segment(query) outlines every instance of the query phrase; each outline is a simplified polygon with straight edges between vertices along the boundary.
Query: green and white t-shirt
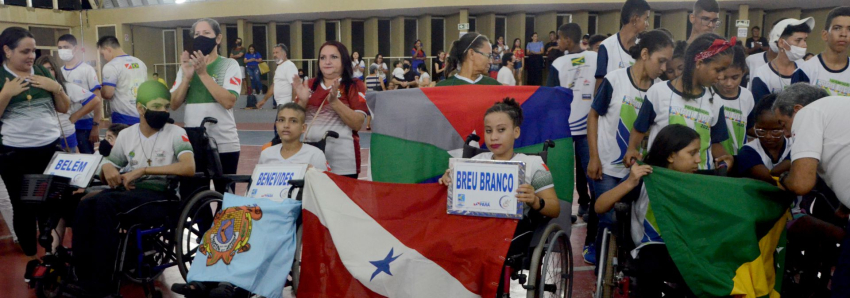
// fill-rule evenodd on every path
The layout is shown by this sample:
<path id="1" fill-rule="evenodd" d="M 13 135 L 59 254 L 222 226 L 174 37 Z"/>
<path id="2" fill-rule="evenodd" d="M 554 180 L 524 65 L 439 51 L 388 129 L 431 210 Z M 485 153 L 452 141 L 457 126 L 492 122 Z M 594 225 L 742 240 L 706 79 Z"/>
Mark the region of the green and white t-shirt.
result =
<path id="1" fill-rule="evenodd" d="M 138 118 L 139 116 L 136 106 L 136 100 L 137 90 L 140 85 L 147 80 L 147 69 L 145 63 L 139 59 L 135 57 L 127 55 L 122 55 L 114 58 L 105 65 L 102 71 L 103 79 L 103 86 L 108 86 L 115 87 L 114 95 L 110 102 L 110 106 L 113 112 L 126 116 Z"/>
<path id="2" fill-rule="evenodd" d="M 728 130 L 728 139 L 721 143 L 728 154 L 733 155 L 737 153 L 747 141 L 746 130 L 755 123 L 752 113 L 755 103 L 752 93 L 743 87 L 739 87 L 739 91 L 737 97 L 728 98 L 723 96 L 718 93 L 714 94 L 713 104 L 722 106 L 715 108 L 716 110 L 723 109 L 726 126 Z"/>
<path id="3" fill-rule="evenodd" d="M 60 128 L 52 94 L 45 90 L 31 86 L 28 90 L 12 97 L 0 120 L 3 124 L 1 131 L 3 145 L 18 148 L 29 148 L 45 146 L 54 142 L 60 137 Z M 10 81 L 18 77 L 4 64 L 3 69 L 0 73 L 0 91 L 8 78 Z M 34 65 L 31 74 L 44 76 L 52 79 L 51 74 L 43 67 L 39 65 Z"/>
<path id="4" fill-rule="evenodd" d="M 824 89 L 832 96 L 850 96 L 850 57 L 844 68 L 839 70 L 834 70 L 827 68 L 823 61 L 822 53 L 814 58 L 799 64 L 799 67 L 792 76 L 790 83 L 805 82 Z"/>
<path id="5" fill-rule="evenodd" d="M 671 81 L 661 84 L 655 84 L 647 91 L 646 98 L 639 112 L 634 124 L 634 131 L 649 132 L 649 140 L 647 149 L 651 150 L 655 139 L 660 131 L 665 127 L 672 124 L 680 124 L 694 129 L 700 135 L 700 151 L 701 161 L 699 166 L 700 170 L 714 169 L 713 157 L 710 148 L 711 144 L 723 142 L 728 139 L 728 132 L 726 126 L 726 121 L 718 121 L 725 118 L 722 106 L 713 104 L 712 94 L 704 87 L 701 95 L 694 99 L 685 99 L 680 92 L 675 90 Z"/>
<path id="6" fill-rule="evenodd" d="M 149 137 L 145 137 L 140 130 L 138 123 L 121 131 L 117 137 L 113 148 L 109 156 L 103 161 L 110 163 L 119 169 L 125 170 L 129 172 L 139 168 L 165 166 L 177 163 L 180 155 L 194 152 L 184 129 L 175 125 L 167 124 L 159 131 Z M 164 176 L 144 176 L 135 181 L 136 187 L 141 188 L 162 191 L 166 189 L 167 184 Z"/>
<path id="7" fill-rule="evenodd" d="M 232 109 L 226 109 L 219 103 L 215 99 L 200 79 L 197 74 L 193 74 L 185 99 L 185 106 L 184 127 L 199 127 L 204 117 L 215 117 L 219 123 L 207 127 L 207 133 L 217 141 L 219 153 L 240 152 L 240 143 L 234 116 Z M 242 76 L 241 69 L 236 60 L 219 56 L 217 59 L 207 65 L 207 73 L 221 86 L 238 97 L 241 90 Z M 177 88 L 182 82 L 184 76 L 181 69 L 178 74 L 171 92 L 175 92 Z"/>

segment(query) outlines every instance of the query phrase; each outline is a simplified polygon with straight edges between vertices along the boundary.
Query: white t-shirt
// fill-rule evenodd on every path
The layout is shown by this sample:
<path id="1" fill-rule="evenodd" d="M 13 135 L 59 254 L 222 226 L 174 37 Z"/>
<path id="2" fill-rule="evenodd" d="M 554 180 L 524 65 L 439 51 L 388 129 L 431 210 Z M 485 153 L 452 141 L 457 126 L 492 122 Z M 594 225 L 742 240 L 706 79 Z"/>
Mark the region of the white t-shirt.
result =
<path id="1" fill-rule="evenodd" d="M 66 81 L 71 82 L 84 88 L 92 92 L 101 88 L 100 82 L 98 79 L 96 71 L 91 65 L 81 62 L 72 68 L 69 69 L 63 66 L 61 69 Z M 81 117 L 74 125 L 79 129 L 91 129 L 92 127 L 93 111 Z"/>
<path id="2" fill-rule="evenodd" d="M 104 66 L 102 71 L 103 79 L 103 86 L 110 86 L 115 87 L 114 95 L 110 102 L 110 106 L 113 112 L 123 115 L 139 118 L 139 115 L 136 106 L 136 100 L 137 90 L 140 85 L 147 80 L 147 69 L 145 63 L 139 59 L 135 57 L 127 55 L 123 55 L 114 58 Z"/>
<path id="3" fill-rule="evenodd" d="M 750 72 L 748 84 L 748 88 L 752 87 L 752 83 L 754 76 L 754 71 L 763 65 L 767 64 L 769 62 L 767 59 L 767 52 L 763 52 L 751 55 L 746 58 L 745 61 Z"/>
<path id="4" fill-rule="evenodd" d="M 783 76 L 776 71 L 770 63 L 761 66 L 752 72 L 752 80 L 749 89 L 752 93 L 754 99 L 759 100 L 763 98 L 764 96 L 781 92 L 791 84 L 791 76 Z"/>
<path id="5" fill-rule="evenodd" d="M 739 87 L 739 92 L 737 97 L 729 98 L 724 97 L 718 93 L 714 94 L 713 104 L 722 106 L 728 132 L 728 140 L 721 142 L 728 154 L 732 155 L 736 154 L 739 150 L 747 141 L 746 130 L 754 124 L 754 119 L 751 114 L 755 105 L 755 102 L 751 92 L 743 87 Z"/>
<path id="6" fill-rule="evenodd" d="M 405 80 L 404 77 L 405 72 L 404 71 L 402 68 L 395 68 L 392 73 L 393 77 L 400 81 L 404 81 Z"/>
<path id="7" fill-rule="evenodd" d="M 580 53 L 568 54 L 558 58 L 551 65 L 549 75 L 551 79 L 555 79 L 552 84 L 571 89 L 573 92 L 573 98 L 569 120 L 570 127 L 572 135 L 587 135 L 587 116 L 590 110 L 596 81 L 595 75 L 596 71 L 597 53 L 592 51 L 585 51 Z"/>
<path id="8" fill-rule="evenodd" d="M 521 153 L 516 153 L 510 161 L 520 161 L 524 162 L 526 167 L 525 176 L 525 183 L 533 186 L 536 194 L 544 190 L 554 187 L 554 181 L 548 168 L 545 164 L 540 156 L 528 155 Z M 493 156 L 493 152 L 484 152 L 473 157 L 472 159 L 479 160 L 492 160 Z"/>
<path id="9" fill-rule="evenodd" d="M 419 83 L 419 87 L 430 87 L 428 86 L 423 86 L 424 82 L 424 79 L 427 78 L 430 80 L 430 74 L 426 72 L 421 72 L 420 75 L 418 83 Z"/>
<path id="10" fill-rule="evenodd" d="M 678 91 L 673 90 L 670 80 L 660 84 L 655 84 L 647 91 L 646 98 L 635 121 L 634 130 L 645 132 L 649 129 L 649 138 L 647 149 L 651 150 L 654 141 L 661 129 L 671 124 L 681 124 L 693 129 L 700 135 L 700 152 L 701 162 L 699 166 L 700 170 L 714 169 L 714 161 L 710 148 L 711 144 L 728 140 L 728 134 L 725 121 L 718 121 L 724 118 L 724 112 L 721 105 L 712 104 L 712 95 L 707 88 L 703 88 L 703 94 L 695 99 L 685 100 Z"/>
<path id="11" fill-rule="evenodd" d="M 604 76 L 614 70 L 622 68 L 626 68 L 633 65 L 635 61 L 630 55 L 628 51 L 620 42 L 619 33 L 618 33 L 605 39 L 600 45 L 597 58 L 595 78 L 599 79 L 604 78 Z"/>
<path id="12" fill-rule="evenodd" d="M 273 79 L 274 97 L 277 105 L 282 105 L 292 101 L 292 84 L 294 76 L 298 75 L 298 70 L 294 63 L 290 60 L 287 60 L 277 66 Z"/>
<path id="13" fill-rule="evenodd" d="M 597 132 L 597 145 L 603 173 L 612 177 L 623 178 L 630 172 L 623 164 L 623 159 L 627 149 L 631 131 L 640 109 L 644 102 L 647 91 L 636 87 L 631 77 L 630 68 L 615 70 L 605 76 L 592 103 L 592 108 L 599 114 Z"/>
<path id="14" fill-rule="evenodd" d="M 203 84 L 197 74 L 193 74 L 185 99 L 184 127 L 199 127 L 204 117 L 215 117 L 219 123 L 207 126 L 207 133 L 217 141 L 219 153 L 240 152 L 240 144 L 235 121 L 232 109 L 226 109 L 214 99 L 208 90 Z M 238 97 L 241 90 L 242 76 L 241 69 L 235 59 L 219 57 L 211 63 L 207 64 L 207 73 L 222 87 Z M 171 92 L 175 92 L 182 82 L 184 76 L 181 68 L 177 74 L 177 78 Z"/>
<path id="15" fill-rule="evenodd" d="M 363 72 L 365 68 L 365 62 L 361 59 L 359 62 L 352 60 L 353 77 L 354 77 L 358 78 L 363 76 Z"/>
<path id="16" fill-rule="evenodd" d="M 147 138 L 141 133 L 139 124 L 134 124 L 119 133 L 109 156 L 104 159 L 104 163 L 110 163 L 119 169 L 130 171 L 141 168 L 171 165 L 178 162 L 178 157 L 183 154 L 194 152 L 184 129 L 175 125 L 167 124 L 159 131 Z M 135 181 L 138 188 L 142 182 L 160 190 L 164 190 L 166 185 L 165 176 L 144 176 Z"/>
<path id="17" fill-rule="evenodd" d="M 794 140 L 791 149 L 791 158 L 792 162 L 802 158 L 814 158 L 819 161 L 817 171 L 819 175 L 836 194 L 838 199 L 846 206 L 850 206 L 850 153 L 850 118 L 847 113 L 850 109 L 850 97 L 838 96 L 831 96 L 816 100 L 798 111 L 795 115 L 791 131 Z"/>
<path id="18" fill-rule="evenodd" d="M 324 154 L 320 149 L 308 144 L 303 144 L 300 150 L 289 158 L 285 159 L 281 156 L 280 151 L 283 144 L 278 144 L 262 150 L 258 164 L 308 164 L 320 171 L 328 171 L 330 170 Z"/>
<path id="19" fill-rule="evenodd" d="M 378 71 L 378 75 L 382 80 L 386 78 L 386 73 L 382 70 L 388 70 L 387 64 L 382 62 L 380 65 L 373 63 L 370 65 L 370 69 L 373 66 L 379 67 Z"/>
<path id="20" fill-rule="evenodd" d="M 508 86 L 515 86 L 516 84 L 516 80 L 513 73 L 512 69 L 506 66 L 502 66 L 499 71 L 497 77 L 497 81 L 503 85 Z"/>
<path id="21" fill-rule="evenodd" d="M 85 105 L 89 103 L 95 96 L 95 94 L 83 87 L 69 81 L 65 83 L 65 90 L 70 98 L 71 104 L 67 113 L 59 113 L 60 122 L 62 126 L 62 131 L 66 138 L 76 133 L 76 128 L 74 124 L 70 122 L 70 115 L 81 109 Z"/>
<path id="22" fill-rule="evenodd" d="M 850 96 L 850 58 L 848 58 L 848 62 L 843 69 L 835 71 L 827 68 L 823 61 L 822 54 L 819 54 L 813 59 L 800 63 L 798 68 L 792 76 L 790 83 L 805 82 L 824 89 L 831 95 L 836 96 Z"/>

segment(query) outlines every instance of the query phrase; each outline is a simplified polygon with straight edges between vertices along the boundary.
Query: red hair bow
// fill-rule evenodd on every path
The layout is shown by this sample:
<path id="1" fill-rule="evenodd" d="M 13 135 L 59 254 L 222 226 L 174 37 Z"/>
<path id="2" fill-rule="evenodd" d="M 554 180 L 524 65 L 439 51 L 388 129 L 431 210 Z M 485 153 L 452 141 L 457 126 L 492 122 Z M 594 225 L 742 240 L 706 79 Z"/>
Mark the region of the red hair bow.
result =
<path id="1" fill-rule="evenodd" d="M 707 49 L 699 53 L 695 56 L 695 61 L 700 61 L 709 58 L 718 54 L 735 45 L 736 41 L 736 37 L 734 36 L 728 41 L 721 39 L 715 39 L 711 46 Z"/>

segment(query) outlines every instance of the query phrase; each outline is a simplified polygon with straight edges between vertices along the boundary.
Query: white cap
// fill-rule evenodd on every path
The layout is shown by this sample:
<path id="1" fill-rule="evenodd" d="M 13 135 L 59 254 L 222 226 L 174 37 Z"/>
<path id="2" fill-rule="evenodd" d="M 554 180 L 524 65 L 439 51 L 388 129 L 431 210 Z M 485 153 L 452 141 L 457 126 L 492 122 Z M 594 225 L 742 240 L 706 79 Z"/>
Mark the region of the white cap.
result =
<path id="1" fill-rule="evenodd" d="M 769 42 L 770 48 L 773 52 L 778 53 L 779 51 L 777 43 L 783 31 L 789 26 L 796 26 L 802 24 L 806 24 L 810 29 L 814 31 L 815 21 L 811 16 L 802 20 L 789 18 L 783 20 L 779 22 L 774 26 L 770 32 L 769 37 Z"/>

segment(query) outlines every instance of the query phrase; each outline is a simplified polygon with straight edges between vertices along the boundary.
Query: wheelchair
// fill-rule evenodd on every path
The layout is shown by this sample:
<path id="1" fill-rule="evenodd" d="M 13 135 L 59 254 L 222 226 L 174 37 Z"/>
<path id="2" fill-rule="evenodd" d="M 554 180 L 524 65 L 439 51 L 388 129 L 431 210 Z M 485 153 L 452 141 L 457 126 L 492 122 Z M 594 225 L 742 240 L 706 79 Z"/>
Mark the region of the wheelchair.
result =
<path id="1" fill-rule="evenodd" d="M 571 297 L 572 293 L 573 271 L 573 259 L 572 250 L 568 234 L 561 226 L 555 223 L 549 223 L 550 218 L 543 218 L 533 232 L 527 232 L 516 236 L 512 241 L 523 244 L 528 243 L 529 247 L 522 252 L 507 256 L 500 282 L 504 291 L 497 295 L 504 298 L 510 297 L 510 280 L 517 280 L 527 292 L 526 297 Z M 471 133 L 466 139 L 463 149 L 463 158 L 471 158 L 480 153 L 488 152 L 488 150 L 472 146 L 471 141 L 480 142 L 480 136 Z M 552 140 L 546 140 L 543 144 L 543 151 L 529 154 L 540 156 L 545 164 L 548 159 L 548 149 L 556 146 Z M 527 269 L 528 274 L 521 273 Z M 532 243 L 537 244 L 531 247 Z"/>

